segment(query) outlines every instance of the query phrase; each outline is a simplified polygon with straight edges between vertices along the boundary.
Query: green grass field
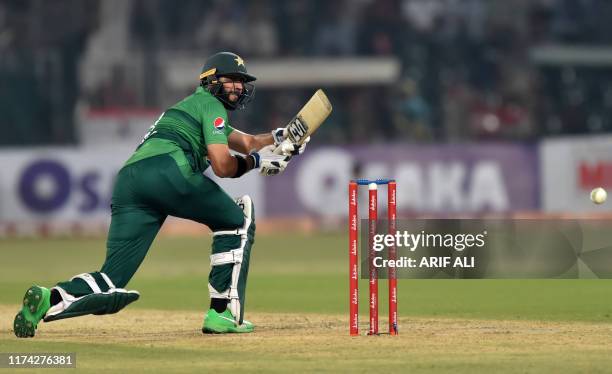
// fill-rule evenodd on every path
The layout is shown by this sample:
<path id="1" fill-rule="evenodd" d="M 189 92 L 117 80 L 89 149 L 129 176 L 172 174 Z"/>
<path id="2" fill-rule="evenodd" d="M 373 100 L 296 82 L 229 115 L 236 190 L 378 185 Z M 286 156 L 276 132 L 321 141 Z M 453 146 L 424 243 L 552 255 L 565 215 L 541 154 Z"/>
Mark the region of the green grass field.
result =
<path id="1" fill-rule="evenodd" d="M 203 336 L 199 331 L 203 314 L 208 306 L 207 284 L 210 238 L 159 238 L 128 288 L 141 291 L 141 300 L 116 315 L 99 317 L 91 316 L 40 325 L 35 339 L 19 340 L 12 334 L 12 320 L 24 292 L 33 282 L 48 286 L 81 272 L 97 270 L 105 257 L 103 239 L 5 240 L 0 241 L 0 352 L 78 352 L 78 369 L 94 371 L 149 368 L 153 371 L 201 371 L 215 369 L 269 372 L 405 370 L 431 372 L 607 372 L 612 365 L 609 349 L 612 339 L 612 280 L 399 280 L 400 337 L 348 337 L 347 237 L 343 234 L 259 236 L 254 248 L 248 286 L 247 317 L 257 325 L 257 333 L 246 336 Z M 363 331 L 367 319 L 366 282 L 361 283 L 361 316 Z M 386 282 L 381 282 L 381 326 L 385 326 Z"/>

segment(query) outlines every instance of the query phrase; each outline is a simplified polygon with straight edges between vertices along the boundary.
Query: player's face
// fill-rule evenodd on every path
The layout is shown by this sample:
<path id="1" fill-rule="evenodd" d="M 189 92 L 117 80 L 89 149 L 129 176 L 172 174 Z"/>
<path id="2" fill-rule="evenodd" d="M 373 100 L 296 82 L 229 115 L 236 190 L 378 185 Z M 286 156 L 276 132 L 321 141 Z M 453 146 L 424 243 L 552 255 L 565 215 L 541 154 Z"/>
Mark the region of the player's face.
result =
<path id="1" fill-rule="evenodd" d="M 233 79 L 229 77 L 220 77 L 219 80 L 223 85 L 224 92 L 228 94 L 228 100 L 232 102 L 236 102 L 243 91 L 244 87 L 243 82 L 240 80 Z"/>

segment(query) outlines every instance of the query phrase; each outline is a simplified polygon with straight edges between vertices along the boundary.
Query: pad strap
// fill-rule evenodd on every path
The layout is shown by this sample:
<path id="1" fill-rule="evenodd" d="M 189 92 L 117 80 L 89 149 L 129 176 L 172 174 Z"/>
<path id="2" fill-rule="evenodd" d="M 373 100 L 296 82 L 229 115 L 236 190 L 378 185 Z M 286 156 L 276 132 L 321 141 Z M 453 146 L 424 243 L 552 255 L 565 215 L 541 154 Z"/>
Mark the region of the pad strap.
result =
<path id="1" fill-rule="evenodd" d="M 103 292 L 97 282 L 95 278 L 89 273 L 83 273 L 75 276 L 70 279 L 71 281 L 77 278 L 82 280 L 88 284 L 93 293 L 101 293 Z M 99 272 L 100 275 L 106 284 L 109 291 L 116 288 L 114 284 L 110 279 L 105 273 Z"/>
<path id="2" fill-rule="evenodd" d="M 100 293 L 102 292 L 100 288 L 91 274 L 87 273 L 82 273 L 71 278 L 70 281 L 71 281 L 77 278 L 82 280 L 86 282 L 94 294 L 95 293 Z"/>
<path id="3" fill-rule="evenodd" d="M 240 236 L 245 235 L 247 234 L 247 230 L 244 228 L 241 228 L 233 230 L 217 231 L 213 232 L 213 238 L 214 236 L 233 235 Z"/>
<path id="4" fill-rule="evenodd" d="M 100 274 L 104 280 L 107 284 L 110 290 L 116 288 L 114 284 L 110 279 L 105 273 L 100 272 Z"/>
<path id="5" fill-rule="evenodd" d="M 243 248 L 239 249 L 236 249 L 221 253 L 213 254 L 210 257 L 211 266 L 215 266 L 233 263 L 238 264 L 242 262 L 243 254 Z"/>

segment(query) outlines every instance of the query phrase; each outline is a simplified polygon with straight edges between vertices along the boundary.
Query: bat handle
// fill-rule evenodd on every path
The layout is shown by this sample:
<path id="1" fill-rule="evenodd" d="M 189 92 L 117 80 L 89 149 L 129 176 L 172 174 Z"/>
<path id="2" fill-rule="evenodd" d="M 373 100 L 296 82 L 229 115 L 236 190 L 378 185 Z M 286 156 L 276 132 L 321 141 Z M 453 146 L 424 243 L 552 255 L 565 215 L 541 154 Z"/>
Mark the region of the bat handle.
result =
<path id="1" fill-rule="evenodd" d="M 289 139 L 285 139 L 274 149 L 273 153 L 279 155 L 281 155 L 283 152 L 283 146 L 293 146 L 293 144 Z"/>
<path id="2" fill-rule="evenodd" d="M 282 145 L 280 144 L 274 149 L 273 153 L 277 155 L 283 154 L 282 153 Z"/>

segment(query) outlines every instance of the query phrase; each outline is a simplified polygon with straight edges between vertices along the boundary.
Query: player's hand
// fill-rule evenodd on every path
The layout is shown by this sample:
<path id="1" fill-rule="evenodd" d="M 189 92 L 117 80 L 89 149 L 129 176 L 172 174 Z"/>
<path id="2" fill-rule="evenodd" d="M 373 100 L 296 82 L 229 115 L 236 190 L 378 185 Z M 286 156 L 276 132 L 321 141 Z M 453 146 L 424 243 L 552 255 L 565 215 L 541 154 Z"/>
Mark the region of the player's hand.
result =
<path id="1" fill-rule="evenodd" d="M 260 170 L 260 174 L 267 176 L 276 175 L 281 173 L 287 166 L 291 157 L 286 155 L 281 154 L 279 155 L 274 153 L 275 145 L 269 145 L 258 150 L 260 151 L 250 153 L 250 156 L 254 158 L 255 164 L 254 168 L 258 168 Z"/>
<path id="2" fill-rule="evenodd" d="M 287 139 L 280 144 L 280 153 L 287 156 L 293 156 L 301 154 L 305 151 L 307 144 L 310 140 L 310 136 L 308 136 L 301 145 L 294 144 L 289 140 Z"/>
<path id="3" fill-rule="evenodd" d="M 271 132 L 274 141 L 274 145 L 277 146 L 281 144 L 285 139 L 287 139 L 288 130 L 285 128 L 277 128 Z"/>

